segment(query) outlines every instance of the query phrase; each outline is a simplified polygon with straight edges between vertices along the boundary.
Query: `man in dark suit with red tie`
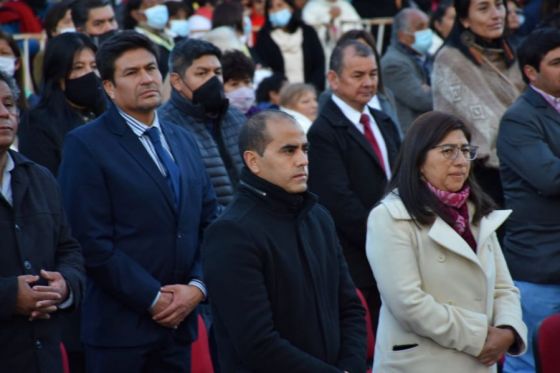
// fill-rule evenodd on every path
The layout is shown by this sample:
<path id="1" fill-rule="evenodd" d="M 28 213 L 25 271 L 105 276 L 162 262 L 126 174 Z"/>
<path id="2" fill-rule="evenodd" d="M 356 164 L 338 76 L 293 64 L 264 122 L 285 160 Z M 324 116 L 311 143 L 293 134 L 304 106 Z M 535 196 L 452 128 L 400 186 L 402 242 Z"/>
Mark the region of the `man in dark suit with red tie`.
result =
<path id="1" fill-rule="evenodd" d="M 391 176 L 391 169 L 400 145 L 400 138 L 395 125 L 387 115 L 380 111 L 371 108 L 366 105 L 376 93 L 379 72 L 373 52 L 369 47 L 359 42 L 351 40 L 338 45 L 332 53 L 327 77 L 333 94 L 308 132 L 309 146 L 309 182 L 310 190 L 319 196 L 319 202 L 328 208 L 335 221 L 339 238 L 355 285 L 362 290 L 370 308 L 374 329 L 376 329 L 380 300 L 375 281 L 365 253 L 366 223 L 369 212 L 384 195 L 387 183 Z"/>

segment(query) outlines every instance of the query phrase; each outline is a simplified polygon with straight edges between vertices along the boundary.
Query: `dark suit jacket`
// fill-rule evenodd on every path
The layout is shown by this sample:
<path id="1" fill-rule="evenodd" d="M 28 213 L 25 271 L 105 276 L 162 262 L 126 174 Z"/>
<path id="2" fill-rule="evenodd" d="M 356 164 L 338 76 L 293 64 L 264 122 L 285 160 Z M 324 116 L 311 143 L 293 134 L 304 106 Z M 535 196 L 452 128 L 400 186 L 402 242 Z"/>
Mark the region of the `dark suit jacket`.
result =
<path id="1" fill-rule="evenodd" d="M 13 206 L 0 196 L 0 344 L 0 372 L 61 372 L 60 337 L 61 311 L 54 312 L 49 320 L 37 320 L 29 322 L 28 317 L 15 314 L 18 289 L 17 276 L 24 275 L 37 275 L 41 269 L 60 272 L 66 281 L 73 295 L 72 309 L 77 309 L 81 301 L 85 279 L 83 260 L 78 242 L 70 234 L 69 226 L 63 211 L 61 198 L 56 180 L 48 170 L 38 165 L 16 152 L 9 151 L 15 165 L 11 175 Z"/>
<path id="2" fill-rule="evenodd" d="M 153 343 L 172 331 L 158 325 L 152 320 L 148 310 L 160 287 L 165 284 L 188 283 L 192 278 L 202 279 L 199 246 L 203 229 L 214 217 L 217 206 L 215 196 L 194 140 L 186 130 L 160 120 L 161 127 L 181 173 L 181 199 L 179 209 L 175 208 L 171 190 L 153 160 L 113 105 L 110 109 L 96 120 L 69 133 L 65 140 L 59 178 L 73 231 L 83 247 L 88 281 L 82 315 L 82 338 L 85 343 L 98 346 L 138 346 Z M 176 333 L 192 341 L 196 336 L 196 312 L 193 312 L 180 326 Z"/>
<path id="3" fill-rule="evenodd" d="M 557 259 L 560 255 L 560 229 L 560 166 L 560 114 L 546 102 L 542 96 L 531 88 L 527 88 L 524 92 L 505 113 L 501 121 L 497 142 L 497 151 L 500 161 L 500 172 L 505 198 L 506 207 L 514 210 L 507 222 L 503 246 L 505 256 L 513 278 L 517 280 L 535 283 L 560 284 L 560 263 Z"/>
<path id="4" fill-rule="evenodd" d="M 372 272 L 367 260 L 365 251 L 366 225 L 369 212 L 385 193 L 387 178 L 371 146 L 365 138 L 345 116 L 331 98 L 329 100 L 308 132 L 308 139 L 310 144 L 309 155 L 309 189 L 319 196 L 319 202 L 328 208 L 334 219 L 339 237 L 355 284 L 360 288 L 374 285 Z M 400 138 L 395 126 L 389 117 L 380 111 L 369 108 L 378 125 L 386 143 L 389 161 L 392 167 L 400 145 Z"/>

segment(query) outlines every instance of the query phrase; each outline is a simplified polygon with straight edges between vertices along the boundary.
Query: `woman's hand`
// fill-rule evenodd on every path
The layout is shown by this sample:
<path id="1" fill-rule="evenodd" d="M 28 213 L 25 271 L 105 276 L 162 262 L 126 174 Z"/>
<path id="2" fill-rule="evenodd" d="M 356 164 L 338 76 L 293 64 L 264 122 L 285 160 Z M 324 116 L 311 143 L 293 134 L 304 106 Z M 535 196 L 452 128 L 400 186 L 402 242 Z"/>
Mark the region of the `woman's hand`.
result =
<path id="1" fill-rule="evenodd" d="M 496 363 L 507 351 L 515 341 L 515 337 L 514 333 L 511 329 L 505 328 L 503 329 L 489 326 L 486 341 L 480 354 L 477 358 L 481 363 L 487 366 L 490 366 Z"/>

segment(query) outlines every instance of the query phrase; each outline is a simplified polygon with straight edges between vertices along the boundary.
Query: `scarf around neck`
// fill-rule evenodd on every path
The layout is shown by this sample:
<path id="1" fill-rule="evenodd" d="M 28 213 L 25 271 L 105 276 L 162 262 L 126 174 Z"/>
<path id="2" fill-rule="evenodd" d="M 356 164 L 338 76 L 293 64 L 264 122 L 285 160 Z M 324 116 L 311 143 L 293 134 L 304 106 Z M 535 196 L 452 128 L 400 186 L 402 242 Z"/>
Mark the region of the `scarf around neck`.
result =
<path id="1" fill-rule="evenodd" d="M 470 228 L 469 219 L 468 206 L 467 201 L 470 194 L 470 187 L 464 186 L 459 192 L 449 192 L 437 188 L 427 181 L 425 182 L 429 189 L 438 199 L 443 205 L 445 210 L 453 223 L 452 227 L 469 245 L 476 252 L 476 242 Z"/>

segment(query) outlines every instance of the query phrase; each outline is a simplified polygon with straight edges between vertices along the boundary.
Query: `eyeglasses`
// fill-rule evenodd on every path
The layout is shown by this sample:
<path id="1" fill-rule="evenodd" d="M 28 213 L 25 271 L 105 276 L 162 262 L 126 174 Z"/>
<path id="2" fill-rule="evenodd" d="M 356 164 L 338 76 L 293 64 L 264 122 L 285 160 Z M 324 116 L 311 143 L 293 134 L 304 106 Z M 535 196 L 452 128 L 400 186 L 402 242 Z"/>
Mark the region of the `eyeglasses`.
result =
<path id="1" fill-rule="evenodd" d="M 432 147 L 434 148 L 441 149 L 441 153 L 445 159 L 450 160 L 456 160 L 458 157 L 460 151 L 464 158 L 470 161 L 476 159 L 478 150 L 478 146 L 470 145 L 443 144 Z"/>

